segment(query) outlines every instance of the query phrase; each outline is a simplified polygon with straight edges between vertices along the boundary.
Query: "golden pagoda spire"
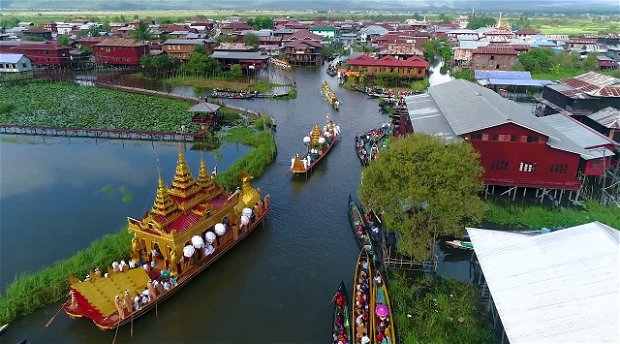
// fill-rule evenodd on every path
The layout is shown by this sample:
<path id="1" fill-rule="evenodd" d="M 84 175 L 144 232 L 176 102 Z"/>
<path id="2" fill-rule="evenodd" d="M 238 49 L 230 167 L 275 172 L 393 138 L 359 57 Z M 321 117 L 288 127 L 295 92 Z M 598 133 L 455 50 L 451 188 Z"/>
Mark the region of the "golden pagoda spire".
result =
<path id="1" fill-rule="evenodd" d="M 182 150 L 180 148 L 177 163 L 175 176 L 171 186 L 168 192 L 171 195 L 176 196 L 182 198 L 187 198 L 197 193 L 200 189 L 195 181 L 192 176 L 191 172 L 186 164 Z"/>
<path id="2" fill-rule="evenodd" d="M 310 136 L 312 145 L 313 144 L 317 144 L 320 137 L 321 137 L 322 133 L 318 123 L 317 123 L 313 129 Z"/>
<path id="3" fill-rule="evenodd" d="M 175 211 L 176 207 L 174 203 L 168 194 L 162 177 L 161 178 L 161 174 L 158 179 L 158 187 L 154 204 L 151 213 L 163 216 L 166 216 Z"/>
<path id="4" fill-rule="evenodd" d="M 208 169 L 204 160 L 205 159 L 201 157 L 199 173 L 198 180 L 198 185 L 203 188 L 210 186 L 213 182 L 210 176 Z"/>

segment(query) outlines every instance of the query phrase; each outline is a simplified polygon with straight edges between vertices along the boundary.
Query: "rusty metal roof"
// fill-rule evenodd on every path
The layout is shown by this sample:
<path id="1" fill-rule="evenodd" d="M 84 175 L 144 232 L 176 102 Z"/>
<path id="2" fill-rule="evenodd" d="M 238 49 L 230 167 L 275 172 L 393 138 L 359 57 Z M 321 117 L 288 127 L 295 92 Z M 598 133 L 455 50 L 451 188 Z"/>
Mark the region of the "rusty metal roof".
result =
<path id="1" fill-rule="evenodd" d="M 607 107 L 603 109 L 589 115 L 588 117 L 600 124 L 608 128 L 613 129 L 620 129 L 620 110 L 613 107 Z"/>
<path id="2" fill-rule="evenodd" d="M 571 98 L 584 98 L 579 93 L 584 93 L 587 95 L 597 97 L 620 97 L 620 79 L 594 72 L 589 72 L 576 77 L 563 80 L 563 84 L 570 86 L 572 90 L 559 91 L 563 94 Z"/>

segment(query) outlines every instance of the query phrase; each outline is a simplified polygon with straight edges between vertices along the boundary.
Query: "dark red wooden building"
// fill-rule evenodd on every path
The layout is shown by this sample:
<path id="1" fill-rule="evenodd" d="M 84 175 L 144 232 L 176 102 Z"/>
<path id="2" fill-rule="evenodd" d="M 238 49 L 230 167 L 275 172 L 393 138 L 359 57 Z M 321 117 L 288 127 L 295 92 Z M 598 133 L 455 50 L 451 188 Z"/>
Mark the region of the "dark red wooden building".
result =
<path id="1" fill-rule="evenodd" d="M 0 41 L 0 53 L 8 53 L 23 54 L 32 60 L 34 65 L 39 66 L 54 66 L 70 64 L 72 60 L 70 53 L 71 47 L 58 45 L 54 42 L 47 41 L 43 42 L 17 41 Z"/>
<path id="2" fill-rule="evenodd" d="M 446 143 L 468 141 L 480 154 L 480 161 L 485 171 L 483 177 L 486 192 L 494 192 L 496 186 L 505 187 L 505 193 L 515 196 L 520 187 L 524 195 L 528 188 L 536 189 L 536 196 L 543 198 L 553 192 L 561 198 L 565 191 L 575 191 L 580 189 L 583 175 L 602 175 L 604 166 L 609 166 L 611 157 L 615 155 L 612 141 L 578 122 L 566 117 L 545 120 L 535 116 L 530 108 L 506 99 L 489 89 L 464 80 L 455 80 L 429 88 L 427 94 L 417 95 L 406 98 L 410 119 L 415 133 L 424 133 L 442 138 Z"/>
<path id="3" fill-rule="evenodd" d="M 136 66 L 140 64 L 140 60 L 143 55 L 148 54 L 148 45 L 144 42 L 131 39 L 119 38 L 113 37 L 115 38 L 109 38 L 97 44 L 93 48 L 93 56 L 94 54 L 96 64 L 119 65 L 123 65 Z"/>

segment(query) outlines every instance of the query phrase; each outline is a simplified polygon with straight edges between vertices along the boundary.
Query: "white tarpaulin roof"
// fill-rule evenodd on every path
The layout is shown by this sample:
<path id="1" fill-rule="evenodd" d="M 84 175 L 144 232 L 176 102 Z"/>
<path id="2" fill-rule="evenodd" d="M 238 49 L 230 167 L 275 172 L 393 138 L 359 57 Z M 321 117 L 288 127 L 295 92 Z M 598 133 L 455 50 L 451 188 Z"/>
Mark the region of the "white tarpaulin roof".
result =
<path id="1" fill-rule="evenodd" d="M 546 234 L 531 236 L 522 234 L 471 228 L 467 228 L 490 292 L 510 343 L 620 343 L 620 283 L 619 272 L 620 232 L 598 222 L 594 222 Z"/>

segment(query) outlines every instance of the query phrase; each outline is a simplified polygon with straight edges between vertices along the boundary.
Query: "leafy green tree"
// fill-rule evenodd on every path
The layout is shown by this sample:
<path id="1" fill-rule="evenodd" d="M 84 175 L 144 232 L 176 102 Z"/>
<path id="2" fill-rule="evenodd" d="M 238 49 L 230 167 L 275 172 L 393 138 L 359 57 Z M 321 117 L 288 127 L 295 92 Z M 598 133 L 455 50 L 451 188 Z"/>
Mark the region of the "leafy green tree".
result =
<path id="1" fill-rule="evenodd" d="M 596 70 L 597 66 L 597 62 L 596 55 L 595 53 L 589 53 L 586 58 L 582 59 L 581 60 L 579 64 L 581 69 L 585 71 L 592 71 Z"/>
<path id="2" fill-rule="evenodd" d="M 452 56 L 452 52 L 451 47 L 449 41 L 445 38 L 438 39 L 431 39 L 426 41 L 422 46 L 423 51 L 425 57 L 429 62 L 434 63 L 441 58 L 445 61 L 450 61 Z"/>
<path id="3" fill-rule="evenodd" d="M 519 55 L 518 58 L 519 63 L 521 64 L 526 71 L 535 72 L 545 72 L 549 70 L 552 66 L 552 61 L 553 53 L 550 49 L 546 48 L 535 48 L 528 52 Z"/>
<path id="4" fill-rule="evenodd" d="M 140 21 L 137 27 L 133 30 L 132 35 L 135 40 L 142 41 L 142 42 L 149 41 L 154 39 L 154 37 L 150 31 L 149 24 L 143 21 Z"/>
<path id="5" fill-rule="evenodd" d="M 244 44 L 248 46 L 252 46 L 255 49 L 257 49 L 259 45 L 260 41 L 259 37 L 256 34 L 252 33 L 246 33 L 244 36 Z"/>
<path id="6" fill-rule="evenodd" d="M 68 46 L 69 44 L 69 38 L 65 35 L 60 35 L 57 37 L 57 41 L 59 45 L 64 46 Z"/>
<path id="7" fill-rule="evenodd" d="M 474 77 L 473 73 L 469 70 L 462 70 L 460 71 L 456 71 L 451 73 L 452 76 L 456 79 L 463 79 L 471 81 L 474 81 Z"/>
<path id="8" fill-rule="evenodd" d="M 392 141 L 390 147 L 379 155 L 378 159 L 365 169 L 359 193 L 362 201 L 383 214 L 384 221 L 389 229 L 395 231 L 399 237 L 397 248 L 399 252 L 420 260 L 428 259 L 432 248 L 440 236 L 458 236 L 462 234 L 465 226 L 479 224 L 485 211 L 484 205 L 478 194 L 482 188 L 481 178 L 483 170 L 479 163 L 479 156 L 472 146 L 466 142 L 445 145 L 440 139 L 421 134 L 415 134 L 403 139 Z"/>
<path id="9" fill-rule="evenodd" d="M 233 76 L 235 78 L 241 78 L 239 77 L 243 76 L 243 71 L 242 67 L 238 64 L 233 64 L 232 66 L 231 64 L 230 70 L 231 76 Z"/>
<path id="10" fill-rule="evenodd" d="M 259 16 L 255 18 L 251 18 L 247 21 L 248 25 L 256 29 L 270 29 L 274 27 L 273 19 L 269 17 Z"/>
<path id="11" fill-rule="evenodd" d="M 485 17 L 473 16 L 469 18 L 469 19 L 467 27 L 468 29 L 472 29 L 474 30 L 483 27 L 489 26 L 493 26 L 497 23 L 495 19 L 490 17 Z"/>
<path id="12" fill-rule="evenodd" d="M 103 23 L 102 28 L 102 30 L 108 33 L 111 32 L 110 21 L 106 19 Z"/>
<path id="13" fill-rule="evenodd" d="M 101 29 L 102 29 L 100 25 L 91 25 L 88 31 L 88 35 L 92 37 L 99 37 Z"/>
<path id="14" fill-rule="evenodd" d="M 441 24 L 448 24 L 453 22 L 454 18 L 450 17 L 443 13 L 440 13 L 438 19 L 439 20 Z"/>

